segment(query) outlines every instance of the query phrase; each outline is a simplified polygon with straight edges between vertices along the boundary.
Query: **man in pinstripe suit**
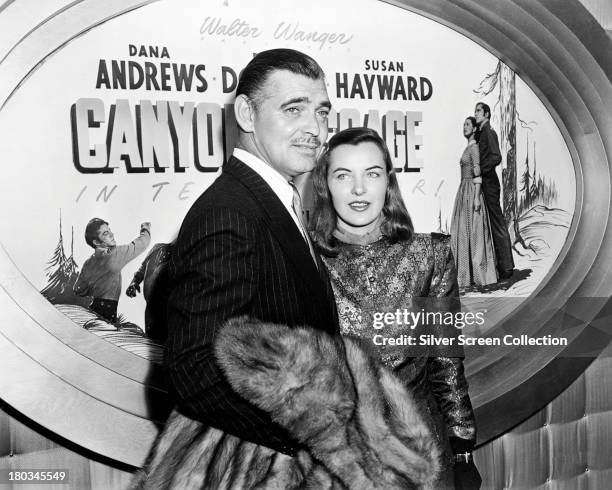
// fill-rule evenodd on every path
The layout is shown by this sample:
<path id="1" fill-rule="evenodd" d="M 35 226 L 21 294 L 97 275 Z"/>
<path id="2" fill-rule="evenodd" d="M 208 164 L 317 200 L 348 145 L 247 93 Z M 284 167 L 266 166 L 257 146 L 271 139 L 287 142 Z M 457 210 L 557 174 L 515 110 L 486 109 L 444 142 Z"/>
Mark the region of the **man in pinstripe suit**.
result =
<path id="1" fill-rule="evenodd" d="M 269 415 L 243 399 L 231 389 L 213 356 L 213 343 L 217 329 L 229 318 L 246 315 L 265 321 L 295 326 L 307 326 L 334 334 L 338 331 L 337 311 L 326 270 L 313 248 L 299 214 L 299 195 L 293 184 L 294 177 L 312 170 L 328 133 L 327 121 L 330 105 L 321 68 L 313 59 L 299 52 L 287 49 L 276 49 L 260 53 L 252 59 L 241 75 L 235 103 L 235 113 L 240 132 L 237 148 L 218 178 L 196 201 L 184 219 L 170 264 L 170 272 L 173 289 L 169 298 L 166 361 L 179 412 L 188 417 L 245 440 L 291 455 L 295 454 L 297 446 L 284 429 L 272 421 Z"/>

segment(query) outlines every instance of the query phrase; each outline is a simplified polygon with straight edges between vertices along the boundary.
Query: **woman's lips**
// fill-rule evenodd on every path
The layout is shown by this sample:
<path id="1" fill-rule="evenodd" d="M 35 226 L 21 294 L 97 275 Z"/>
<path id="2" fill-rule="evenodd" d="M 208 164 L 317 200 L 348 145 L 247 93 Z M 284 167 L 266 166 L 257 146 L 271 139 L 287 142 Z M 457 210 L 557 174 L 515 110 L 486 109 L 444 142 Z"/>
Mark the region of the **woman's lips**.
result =
<path id="1" fill-rule="evenodd" d="M 366 210 L 369 207 L 370 203 L 366 201 L 355 201 L 350 203 L 349 202 L 349 206 L 352 210 L 361 212 Z"/>

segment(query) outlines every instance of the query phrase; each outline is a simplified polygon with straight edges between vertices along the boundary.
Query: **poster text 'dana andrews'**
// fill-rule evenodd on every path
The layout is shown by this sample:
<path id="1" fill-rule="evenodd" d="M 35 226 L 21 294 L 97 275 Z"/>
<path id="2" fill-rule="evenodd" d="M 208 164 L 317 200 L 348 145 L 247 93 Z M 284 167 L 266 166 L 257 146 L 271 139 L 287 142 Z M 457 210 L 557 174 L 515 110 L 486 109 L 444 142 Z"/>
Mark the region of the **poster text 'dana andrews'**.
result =
<path id="1" fill-rule="evenodd" d="M 120 169 L 128 173 L 163 173 L 168 171 L 182 173 L 190 169 L 200 172 L 216 172 L 227 160 L 234 145 L 236 129 L 231 101 L 238 83 L 239 71 L 230 66 L 211 66 L 171 60 L 170 50 L 165 46 L 128 44 L 126 59 L 98 59 L 94 86 L 97 91 L 118 94 L 110 104 L 105 97 L 80 97 L 70 108 L 74 167 L 82 174 L 100 173 L 111 174 Z M 330 112 L 328 125 L 330 134 L 353 126 L 363 126 L 376 130 L 386 141 L 397 172 L 419 172 L 423 167 L 422 151 L 423 138 L 417 128 L 422 128 L 423 112 L 392 108 L 381 110 L 376 101 L 421 102 L 429 100 L 434 92 L 432 82 L 427 77 L 404 74 L 404 61 L 367 59 L 362 63 L 363 73 L 335 73 L 335 97 L 349 103 L 356 99 L 373 100 L 368 108 L 340 107 Z M 166 100 L 133 99 L 130 92 L 135 90 L 167 94 Z M 194 101 L 176 101 L 179 93 L 194 94 Z M 204 101 L 199 94 L 206 94 Z"/>

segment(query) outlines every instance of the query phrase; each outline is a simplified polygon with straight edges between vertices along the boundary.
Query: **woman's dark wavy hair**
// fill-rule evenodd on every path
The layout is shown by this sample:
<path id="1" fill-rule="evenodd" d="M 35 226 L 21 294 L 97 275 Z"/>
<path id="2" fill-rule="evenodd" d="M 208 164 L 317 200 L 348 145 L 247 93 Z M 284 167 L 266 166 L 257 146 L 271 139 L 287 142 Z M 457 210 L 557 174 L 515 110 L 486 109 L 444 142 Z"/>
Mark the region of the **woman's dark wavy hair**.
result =
<path id="1" fill-rule="evenodd" d="M 338 217 L 333 205 L 327 182 L 330 156 L 334 149 L 342 145 L 358 145 L 365 142 L 373 142 L 382 152 L 388 179 L 384 206 L 382 210 L 383 220 L 380 231 L 393 243 L 410 240 L 414 232 L 413 224 L 402 198 L 390 155 L 386 144 L 376 131 L 363 127 L 354 127 L 339 132 L 330 139 L 326 150 L 319 160 L 313 172 L 314 204 L 310 225 L 314 242 L 325 256 L 336 256 L 338 252 L 337 248 L 338 242 L 333 233 L 336 227 Z"/>
<path id="2" fill-rule="evenodd" d="M 470 120 L 470 121 L 472 125 L 476 130 L 474 134 L 475 139 L 478 143 L 480 136 L 480 130 L 476 121 L 476 118 L 472 116 L 467 116 L 465 120 Z M 470 137 L 466 137 L 467 140 Z"/>

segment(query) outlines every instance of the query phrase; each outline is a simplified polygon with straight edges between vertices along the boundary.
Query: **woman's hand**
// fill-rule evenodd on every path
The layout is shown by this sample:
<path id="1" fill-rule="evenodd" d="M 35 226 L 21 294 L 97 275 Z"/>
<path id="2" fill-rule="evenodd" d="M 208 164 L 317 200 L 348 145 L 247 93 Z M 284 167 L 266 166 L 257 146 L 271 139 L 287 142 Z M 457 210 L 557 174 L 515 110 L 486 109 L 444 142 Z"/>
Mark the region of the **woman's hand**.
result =
<path id="1" fill-rule="evenodd" d="M 480 212 L 481 204 L 479 197 L 480 196 L 475 196 L 474 201 L 474 211 L 476 212 Z"/>

